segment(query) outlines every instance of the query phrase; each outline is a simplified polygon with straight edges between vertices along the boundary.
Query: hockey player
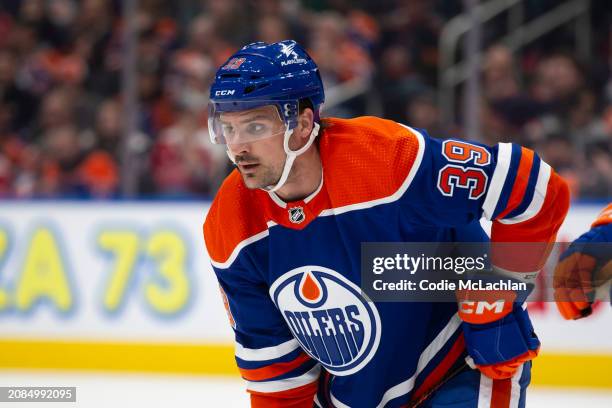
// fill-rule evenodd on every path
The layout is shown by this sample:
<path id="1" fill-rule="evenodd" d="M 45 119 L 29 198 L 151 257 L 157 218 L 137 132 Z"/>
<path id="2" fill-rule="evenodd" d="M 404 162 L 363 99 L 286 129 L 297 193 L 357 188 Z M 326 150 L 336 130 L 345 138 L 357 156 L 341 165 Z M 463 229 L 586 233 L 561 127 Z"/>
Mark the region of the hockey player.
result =
<path id="1" fill-rule="evenodd" d="M 612 204 L 609 204 L 600 214 L 592 225 L 590 230 L 576 239 L 562 255 L 555 269 L 553 285 L 555 290 L 555 299 L 561 315 L 567 320 L 578 319 L 588 316 L 592 313 L 592 305 L 597 287 L 604 285 L 612 279 Z M 612 303 L 612 288 L 610 288 L 610 300 Z"/>
<path id="2" fill-rule="evenodd" d="M 250 393 L 252 407 L 349 407 L 353 408 L 396 407 L 423 401 L 423 406 L 481 407 L 524 406 L 532 359 L 540 347 L 522 304 L 509 294 L 502 310 L 482 310 L 478 318 L 456 303 L 372 302 L 364 298 L 360 289 L 360 242 L 482 241 L 488 239 L 478 222 L 483 216 L 492 221 L 492 241 L 552 242 L 568 208 L 568 188 L 561 178 L 532 151 L 506 142 L 493 147 L 463 141 L 434 139 L 425 131 L 371 116 L 352 119 L 321 118 L 319 112 L 325 98 L 317 65 L 295 41 L 285 41 L 273 44 L 256 43 L 245 46 L 220 67 L 210 91 L 209 128 L 212 142 L 226 144 L 228 156 L 238 168 L 227 177 L 212 203 L 204 225 L 204 238 L 235 333 L 237 365 Z M 541 264 L 540 258 L 526 269 L 516 270 L 506 265 L 498 265 L 506 275 L 529 281 Z M 474 369 L 464 365 L 468 353 Z"/>

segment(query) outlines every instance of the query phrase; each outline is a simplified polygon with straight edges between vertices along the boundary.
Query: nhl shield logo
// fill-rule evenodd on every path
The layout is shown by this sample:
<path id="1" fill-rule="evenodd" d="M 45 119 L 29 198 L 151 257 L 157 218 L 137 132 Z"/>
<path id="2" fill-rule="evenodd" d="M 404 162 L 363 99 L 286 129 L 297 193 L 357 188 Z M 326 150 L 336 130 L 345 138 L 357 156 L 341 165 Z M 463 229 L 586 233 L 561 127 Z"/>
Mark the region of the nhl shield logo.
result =
<path id="1" fill-rule="evenodd" d="M 305 214 L 303 208 L 304 207 L 293 207 L 288 210 L 290 223 L 291 222 L 295 224 L 299 224 L 305 220 Z"/>

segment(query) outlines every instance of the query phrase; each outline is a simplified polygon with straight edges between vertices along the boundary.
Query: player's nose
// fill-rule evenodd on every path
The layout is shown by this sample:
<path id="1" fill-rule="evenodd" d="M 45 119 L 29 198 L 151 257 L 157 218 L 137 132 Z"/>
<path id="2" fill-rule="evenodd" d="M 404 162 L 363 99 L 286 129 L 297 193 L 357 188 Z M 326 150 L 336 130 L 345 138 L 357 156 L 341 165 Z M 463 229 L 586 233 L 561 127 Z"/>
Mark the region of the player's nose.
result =
<path id="1" fill-rule="evenodd" d="M 228 148 L 231 154 L 235 156 L 247 153 L 250 153 L 250 143 L 246 143 L 242 142 L 244 143 L 232 143 L 227 145 Z"/>

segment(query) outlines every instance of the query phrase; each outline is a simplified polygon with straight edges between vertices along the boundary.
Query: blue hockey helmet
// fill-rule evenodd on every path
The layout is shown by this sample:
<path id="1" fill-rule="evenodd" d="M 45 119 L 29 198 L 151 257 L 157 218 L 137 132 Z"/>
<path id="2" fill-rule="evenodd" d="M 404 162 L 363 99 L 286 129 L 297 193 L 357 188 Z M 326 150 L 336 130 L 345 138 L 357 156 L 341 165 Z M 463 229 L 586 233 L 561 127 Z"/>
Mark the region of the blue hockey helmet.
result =
<path id="1" fill-rule="evenodd" d="M 209 130 L 212 142 L 226 144 L 229 138 L 228 132 L 221 119 L 221 115 L 226 112 L 238 112 L 266 106 L 275 107 L 274 111 L 286 126 L 278 132 L 286 132 L 296 127 L 300 100 L 307 99 L 311 101 L 315 114 L 315 120 L 318 120 L 318 111 L 324 100 L 324 89 L 317 65 L 301 46 L 291 39 L 272 44 L 258 42 L 247 45 L 230 57 L 218 70 L 210 91 L 209 118 Z M 270 132 L 260 132 L 261 137 L 272 136 Z M 257 132 L 252 132 L 250 140 L 258 138 Z"/>

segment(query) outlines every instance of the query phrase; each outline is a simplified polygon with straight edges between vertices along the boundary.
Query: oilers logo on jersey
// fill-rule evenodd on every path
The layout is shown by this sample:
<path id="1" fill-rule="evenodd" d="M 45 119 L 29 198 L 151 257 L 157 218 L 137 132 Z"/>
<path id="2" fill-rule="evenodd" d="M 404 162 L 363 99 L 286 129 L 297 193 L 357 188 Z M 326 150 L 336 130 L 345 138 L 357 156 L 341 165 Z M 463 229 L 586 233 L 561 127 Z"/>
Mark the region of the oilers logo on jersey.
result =
<path id="1" fill-rule="evenodd" d="M 328 371 L 336 375 L 348 375 L 356 372 L 366 365 L 375 354 L 379 344 L 381 332 L 380 317 L 374 304 L 365 300 L 359 287 L 337 272 L 320 266 L 304 266 L 285 273 L 275 281 L 270 290 L 270 295 L 284 317 L 295 337 L 307 353 L 326 367 Z"/>

